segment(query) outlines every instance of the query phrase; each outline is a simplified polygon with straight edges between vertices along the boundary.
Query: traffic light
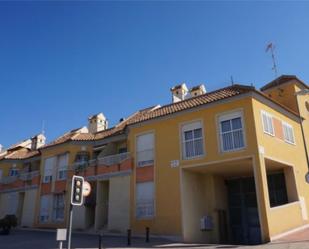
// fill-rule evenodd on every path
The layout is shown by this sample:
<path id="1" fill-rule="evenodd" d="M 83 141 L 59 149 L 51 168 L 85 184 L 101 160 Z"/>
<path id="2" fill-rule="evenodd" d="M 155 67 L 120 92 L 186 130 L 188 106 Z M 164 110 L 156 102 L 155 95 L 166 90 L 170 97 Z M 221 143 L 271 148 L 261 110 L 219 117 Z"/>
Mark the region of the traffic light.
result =
<path id="1" fill-rule="evenodd" d="M 83 205 L 83 192 L 84 178 L 80 176 L 76 176 L 74 175 L 72 179 L 72 183 L 71 200 L 71 204 L 74 205 L 80 206 Z"/>

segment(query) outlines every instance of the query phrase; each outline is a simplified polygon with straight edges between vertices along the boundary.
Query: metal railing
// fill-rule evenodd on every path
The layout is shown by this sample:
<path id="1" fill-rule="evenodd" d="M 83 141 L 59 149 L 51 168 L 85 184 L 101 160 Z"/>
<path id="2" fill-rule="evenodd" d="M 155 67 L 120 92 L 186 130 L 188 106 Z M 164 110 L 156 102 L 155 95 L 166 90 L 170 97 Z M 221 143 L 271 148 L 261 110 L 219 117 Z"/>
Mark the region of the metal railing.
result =
<path id="1" fill-rule="evenodd" d="M 128 152 L 124 152 L 126 153 L 121 153 L 107 156 L 101 157 L 96 158 L 98 159 L 92 159 L 88 161 L 75 162 L 75 163 L 71 165 L 71 169 L 76 170 L 82 170 L 88 167 L 99 165 L 105 165 L 109 166 L 113 165 L 118 164 L 130 158 L 130 153 Z"/>
<path id="2" fill-rule="evenodd" d="M 0 182 L 3 184 L 9 184 L 15 182 L 18 178 L 18 176 L 5 176 L 7 177 L 2 177 L 1 181 Z"/>
<path id="3" fill-rule="evenodd" d="M 31 172 L 22 173 L 19 175 L 19 179 L 24 180 L 22 181 L 27 181 L 31 180 L 35 177 L 39 175 L 39 171 L 33 171 Z"/>
<path id="4" fill-rule="evenodd" d="M 108 156 L 103 157 L 99 157 L 97 160 L 99 165 L 103 164 L 104 165 L 110 166 L 113 165 L 118 164 L 127 159 L 130 157 L 130 153 L 128 152 L 124 152 L 126 153 L 122 153 Z"/>

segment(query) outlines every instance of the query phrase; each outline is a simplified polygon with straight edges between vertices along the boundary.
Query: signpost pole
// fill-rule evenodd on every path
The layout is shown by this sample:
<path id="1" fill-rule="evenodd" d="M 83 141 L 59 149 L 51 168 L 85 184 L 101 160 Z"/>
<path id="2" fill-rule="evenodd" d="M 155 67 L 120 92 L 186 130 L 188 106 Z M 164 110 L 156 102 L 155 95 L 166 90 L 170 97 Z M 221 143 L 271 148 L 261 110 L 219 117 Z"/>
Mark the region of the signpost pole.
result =
<path id="1" fill-rule="evenodd" d="M 72 226 L 73 210 L 73 206 L 74 205 L 70 204 L 69 218 L 69 222 L 68 235 L 68 244 L 67 249 L 71 249 L 71 242 Z"/>

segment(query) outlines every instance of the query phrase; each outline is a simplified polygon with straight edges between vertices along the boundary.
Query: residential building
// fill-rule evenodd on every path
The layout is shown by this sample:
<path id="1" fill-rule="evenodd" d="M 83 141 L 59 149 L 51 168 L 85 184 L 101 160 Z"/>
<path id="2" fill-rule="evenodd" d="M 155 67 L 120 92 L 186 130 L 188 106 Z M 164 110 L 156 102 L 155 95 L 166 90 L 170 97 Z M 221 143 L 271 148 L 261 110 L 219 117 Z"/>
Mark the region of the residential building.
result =
<path id="1" fill-rule="evenodd" d="M 309 188 L 304 177 L 308 171 L 309 97 L 309 87 L 295 76 L 283 75 L 258 90 L 251 86 L 236 84 L 210 92 L 202 85 L 189 88 L 184 83 L 171 88 L 172 104 L 151 107 L 136 112 L 109 129 L 106 117 L 101 113 L 89 117 L 88 126 L 73 130 L 39 148 L 24 148 L 20 144 L 17 148 L 28 156 L 14 160 L 17 168 L 30 161 L 39 165 L 40 176 L 37 180 L 35 210 L 33 217 L 34 226 L 53 228 L 67 226 L 68 216 L 71 178 L 73 174 L 84 176 L 92 187 L 91 195 L 86 198 L 83 206 L 74 208 L 73 228 L 91 231 L 100 230 L 123 233 L 130 227 L 134 234 L 143 234 L 147 226 L 152 234 L 166 236 L 188 242 L 254 244 L 272 240 L 286 232 L 308 226 Z M 10 158 L 15 151 L 9 148 L 0 161 L 0 167 L 6 177 L 15 172 L 7 173 L 13 162 Z M 1 192 L 7 184 L 2 180 Z M 1 214 L 5 213 L 3 206 L 1 203 Z"/>

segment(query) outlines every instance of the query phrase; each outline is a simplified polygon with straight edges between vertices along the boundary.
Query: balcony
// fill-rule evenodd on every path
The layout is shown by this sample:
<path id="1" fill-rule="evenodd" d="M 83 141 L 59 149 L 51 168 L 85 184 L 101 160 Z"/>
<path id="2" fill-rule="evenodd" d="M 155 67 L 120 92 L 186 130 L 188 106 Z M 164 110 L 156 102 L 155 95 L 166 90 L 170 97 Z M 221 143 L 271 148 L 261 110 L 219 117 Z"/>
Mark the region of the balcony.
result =
<path id="1" fill-rule="evenodd" d="M 71 167 L 72 170 L 76 171 L 80 174 L 86 176 L 92 177 L 93 176 L 105 174 L 115 172 L 130 170 L 132 166 L 132 164 L 131 157 L 129 152 L 124 152 L 126 153 L 121 153 L 98 158 L 87 161 L 78 162 L 74 163 Z"/>
<path id="2" fill-rule="evenodd" d="M 18 180 L 18 176 L 5 176 L 7 177 L 2 177 L 1 181 L 0 183 L 3 184 L 10 184 Z"/>
<path id="3" fill-rule="evenodd" d="M 119 164 L 124 161 L 130 158 L 130 153 L 128 152 L 124 152 L 126 153 L 122 153 L 108 156 L 102 157 L 97 159 L 97 165 L 105 165 L 110 166 L 114 165 Z"/>
<path id="4" fill-rule="evenodd" d="M 22 173 L 19 175 L 19 179 L 23 180 L 24 181 L 29 181 L 38 176 L 39 176 L 39 171 L 33 171 L 29 172 Z"/>

